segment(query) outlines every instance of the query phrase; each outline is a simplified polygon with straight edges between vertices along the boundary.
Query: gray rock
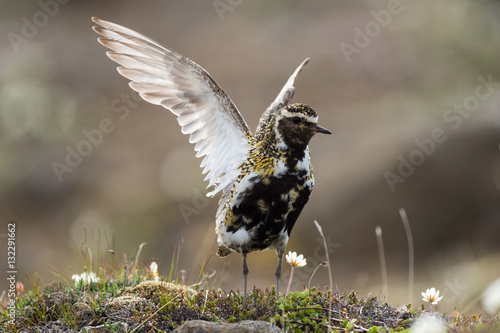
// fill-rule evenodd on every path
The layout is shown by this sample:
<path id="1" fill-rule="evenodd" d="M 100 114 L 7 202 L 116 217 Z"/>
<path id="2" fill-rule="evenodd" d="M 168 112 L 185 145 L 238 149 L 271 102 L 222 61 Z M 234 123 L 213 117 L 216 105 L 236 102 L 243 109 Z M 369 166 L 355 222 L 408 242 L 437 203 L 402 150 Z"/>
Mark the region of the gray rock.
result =
<path id="1" fill-rule="evenodd" d="M 265 321 L 243 321 L 236 323 L 220 323 L 197 320 L 187 322 L 175 330 L 176 333 L 241 333 L 245 332 L 252 333 L 279 333 L 283 331 L 277 327 Z"/>

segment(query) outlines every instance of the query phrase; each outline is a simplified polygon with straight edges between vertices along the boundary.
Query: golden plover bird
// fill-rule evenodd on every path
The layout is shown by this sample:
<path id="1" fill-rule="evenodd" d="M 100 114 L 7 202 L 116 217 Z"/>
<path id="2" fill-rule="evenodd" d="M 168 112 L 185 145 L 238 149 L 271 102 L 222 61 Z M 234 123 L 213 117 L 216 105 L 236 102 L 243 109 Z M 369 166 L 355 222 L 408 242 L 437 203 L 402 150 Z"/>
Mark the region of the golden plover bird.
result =
<path id="1" fill-rule="evenodd" d="M 233 252 L 241 252 L 243 259 L 244 293 L 246 299 L 248 269 L 246 258 L 249 252 L 265 250 L 276 250 L 278 257 L 278 265 L 275 272 L 277 297 L 279 297 L 279 286 L 282 260 L 291 231 L 310 195 L 314 185 L 314 180 L 308 144 L 315 133 L 332 133 L 318 124 L 318 116 L 312 108 L 303 104 L 289 104 L 294 92 L 294 80 L 309 59 L 304 60 L 288 80 L 276 99 L 261 116 L 255 135 L 251 133 L 245 121 L 230 98 L 202 67 L 179 54 L 162 46 L 154 40 L 122 26 L 96 18 L 92 18 L 100 26 L 92 28 L 100 35 L 99 42 L 112 50 L 107 52 L 107 56 L 122 66 L 118 67 L 118 72 L 132 81 L 130 85 L 144 100 L 166 108 L 175 114 L 184 134 L 190 134 L 189 142 L 195 144 L 196 157 L 204 157 L 201 166 L 210 186 L 216 187 L 207 196 L 223 192 L 216 215 L 216 228 L 219 256 L 224 257 Z"/>

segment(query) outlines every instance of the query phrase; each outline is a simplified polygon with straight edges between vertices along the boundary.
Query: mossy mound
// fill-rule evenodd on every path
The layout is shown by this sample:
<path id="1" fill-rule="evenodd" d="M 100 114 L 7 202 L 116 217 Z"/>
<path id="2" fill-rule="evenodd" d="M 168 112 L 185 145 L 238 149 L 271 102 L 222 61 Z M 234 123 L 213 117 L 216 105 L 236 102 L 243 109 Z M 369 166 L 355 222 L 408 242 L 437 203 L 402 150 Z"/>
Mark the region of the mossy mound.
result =
<path id="1" fill-rule="evenodd" d="M 347 291 L 339 295 L 328 290 L 311 289 L 292 293 L 278 299 L 273 288 L 264 290 L 255 289 L 250 292 L 246 300 L 240 294 L 219 289 L 195 289 L 173 283 L 138 280 L 134 282 L 110 281 L 74 286 L 55 283 L 30 292 L 18 298 L 16 304 L 16 317 L 13 322 L 3 309 L 0 318 L 0 327 L 7 332 L 42 332 L 53 330 L 60 332 L 171 332 L 188 321 L 199 320 L 223 323 L 235 323 L 245 321 L 264 321 L 269 322 L 286 332 L 326 332 L 330 328 L 340 331 L 365 332 L 403 332 L 408 331 L 415 318 L 426 312 L 422 309 L 412 309 L 408 307 L 397 309 L 375 297 L 358 297 L 357 292 Z M 482 318 L 477 315 L 470 317 L 455 313 L 451 315 L 438 315 L 452 332 L 496 332 L 500 330 L 497 318 Z"/>

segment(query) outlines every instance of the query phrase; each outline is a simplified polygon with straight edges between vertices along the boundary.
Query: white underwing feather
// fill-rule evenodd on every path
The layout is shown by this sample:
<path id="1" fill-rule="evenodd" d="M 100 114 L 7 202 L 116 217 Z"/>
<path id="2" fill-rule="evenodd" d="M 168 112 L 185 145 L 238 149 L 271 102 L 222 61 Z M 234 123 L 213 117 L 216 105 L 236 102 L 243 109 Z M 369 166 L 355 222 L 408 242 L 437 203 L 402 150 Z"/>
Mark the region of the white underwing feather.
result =
<path id="1" fill-rule="evenodd" d="M 251 134 L 243 118 L 231 100 L 203 68 L 186 58 L 165 48 L 155 41 L 132 30 L 110 22 L 94 18 L 94 22 L 101 26 L 93 29 L 104 37 L 99 39 L 100 43 L 113 51 L 106 52 L 109 58 L 121 65 L 117 70 L 122 75 L 132 81 L 130 85 L 142 98 L 151 103 L 165 107 L 177 116 L 182 133 L 190 135 L 189 142 L 194 143 L 197 157 L 204 157 L 201 164 L 210 186 L 216 186 L 208 195 L 212 196 L 226 188 L 235 181 L 239 173 L 238 166 L 246 159 L 249 148 L 247 136 Z"/>

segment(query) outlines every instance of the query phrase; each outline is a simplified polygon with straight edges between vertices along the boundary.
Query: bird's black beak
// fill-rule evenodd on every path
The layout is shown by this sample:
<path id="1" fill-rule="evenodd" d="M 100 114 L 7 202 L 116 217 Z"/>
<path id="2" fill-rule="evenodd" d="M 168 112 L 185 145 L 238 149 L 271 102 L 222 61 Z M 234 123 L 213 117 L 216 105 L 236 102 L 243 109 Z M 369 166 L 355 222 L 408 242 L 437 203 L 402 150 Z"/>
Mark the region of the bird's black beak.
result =
<path id="1" fill-rule="evenodd" d="M 316 124 L 313 128 L 314 132 L 319 133 L 328 134 L 332 134 L 332 132 L 325 128 L 321 126 Z"/>

